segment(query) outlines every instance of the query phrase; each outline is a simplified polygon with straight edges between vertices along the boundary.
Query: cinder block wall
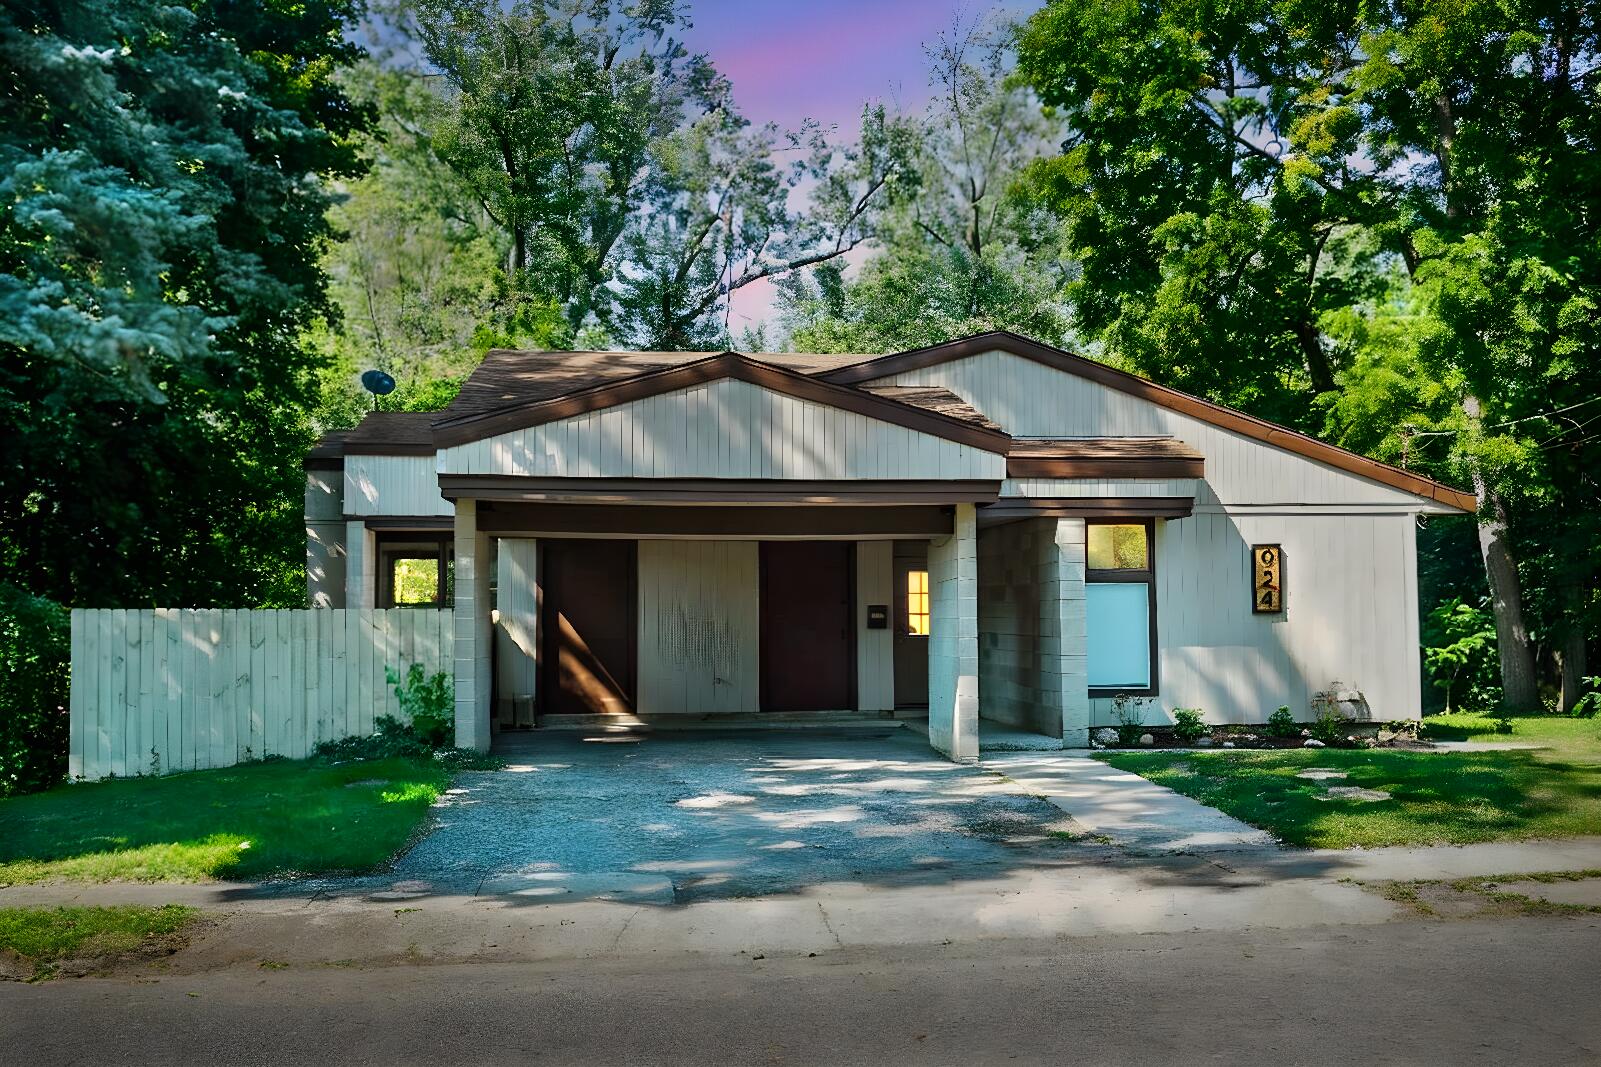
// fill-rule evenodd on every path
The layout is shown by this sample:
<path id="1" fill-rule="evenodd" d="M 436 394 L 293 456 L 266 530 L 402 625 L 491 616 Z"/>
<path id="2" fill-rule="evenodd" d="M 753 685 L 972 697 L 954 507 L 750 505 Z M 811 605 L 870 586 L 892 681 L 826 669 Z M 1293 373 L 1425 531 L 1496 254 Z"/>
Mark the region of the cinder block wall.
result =
<path id="1" fill-rule="evenodd" d="M 1041 595 L 1055 590 L 1058 568 L 1054 519 L 1022 520 L 978 531 L 979 686 L 983 695 L 982 718 L 1054 737 L 1061 737 L 1061 702 L 1057 693 L 1047 693 L 1046 654 L 1057 655 L 1057 640 L 1050 624 L 1056 605 L 1054 596 Z"/>

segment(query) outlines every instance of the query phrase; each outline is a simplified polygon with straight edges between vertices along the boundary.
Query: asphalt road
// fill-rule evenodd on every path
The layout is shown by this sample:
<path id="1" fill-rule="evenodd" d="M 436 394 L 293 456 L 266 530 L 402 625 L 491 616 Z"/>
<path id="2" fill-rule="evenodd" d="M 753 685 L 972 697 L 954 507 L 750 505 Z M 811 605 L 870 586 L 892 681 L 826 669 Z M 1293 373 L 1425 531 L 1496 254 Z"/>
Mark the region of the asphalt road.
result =
<path id="1" fill-rule="evenodd" d="M 1383 926 L 1013 942 L 892 952 L 853 950 L 790 959 L 668 959 L 546 964 L 467 964 L 265 970 L 249 967 L 139 981 L 86 979 L 0 987 L 0 1062 L 7 1064 L 494 1064 L 961 1064 L 1023 1063 L 1194 1064 L 1585 1064 L 1601 1062 L 1601 921 L 1561 918 L 1388 923 Z"/>

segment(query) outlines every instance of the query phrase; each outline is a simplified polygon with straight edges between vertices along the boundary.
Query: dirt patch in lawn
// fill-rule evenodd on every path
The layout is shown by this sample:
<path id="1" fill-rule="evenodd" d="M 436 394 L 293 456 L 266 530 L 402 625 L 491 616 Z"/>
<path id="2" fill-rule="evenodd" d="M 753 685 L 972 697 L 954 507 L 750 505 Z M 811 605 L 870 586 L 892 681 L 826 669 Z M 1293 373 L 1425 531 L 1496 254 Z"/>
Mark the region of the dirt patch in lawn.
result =
<path id="1" fill-rule="evenodd" d="M 1353 882 L 1358 885 L 1404 906 L 1417 916 L 1435 919 L 1469 919 L 1490 917 L 1553 916 L 1593 916 L 1601 913 L 1601 870 L 1579 870 L 1432 880 Z"/>

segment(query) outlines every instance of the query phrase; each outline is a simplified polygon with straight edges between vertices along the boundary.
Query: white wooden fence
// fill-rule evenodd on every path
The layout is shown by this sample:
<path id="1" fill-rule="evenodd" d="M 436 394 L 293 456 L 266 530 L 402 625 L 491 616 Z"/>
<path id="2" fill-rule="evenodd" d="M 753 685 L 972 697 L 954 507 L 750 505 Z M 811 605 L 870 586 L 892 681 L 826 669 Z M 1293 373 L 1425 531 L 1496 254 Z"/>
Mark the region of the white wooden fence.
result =
<path id="1" fill-rule="evenodd" d="M 270 755 L 303 758 L 321 741 L 372 733 L 376 716 L 399 713 L 397 698 L 385 681 L 385 668 L 421 663 L 430 672 L 452 670 L 453 611 L 424 609 L 336 610 L 73 609 L 71 619 L 70 777 L 91 779 L 225 766 Z"/>

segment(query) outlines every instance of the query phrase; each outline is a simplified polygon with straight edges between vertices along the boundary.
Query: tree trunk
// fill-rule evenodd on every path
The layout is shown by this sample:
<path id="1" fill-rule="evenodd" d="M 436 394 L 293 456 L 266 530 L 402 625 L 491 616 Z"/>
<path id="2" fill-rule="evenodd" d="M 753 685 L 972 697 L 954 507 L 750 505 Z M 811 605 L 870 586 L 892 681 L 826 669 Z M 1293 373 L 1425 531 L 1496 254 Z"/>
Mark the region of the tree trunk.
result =
<path id="1" fill-rule="evenodd" d="M 1587 658 L 1586 638 L 1582 628 L 1576 623 L 1571 623 L 1564 637 L 1563 644 L 1557 655 L 1560 663 L 1561 683 L 1560 711 L 1571 714 L 1584 694 L 1584 679 L 1587 668 Z"/>
<path id="2" fill-rule="evenodd" d="M 1560 711 L 1571 714 L 1584 692 L 1584 678 L 1587 672 L 1587 635 L 1580 619 L 1586 590 L 1581 579 L 1566 584 L 1564 592 L 1568 618 L 1561 645 L 1556 652 L 1560 670 Z"/>
<path id="3" fill-rule="evenodd" d="M 1487 485 L 1480 464 L 1473 458 L 1470 467 L 1478 508 L 1478 536 L 1492 602 L 1502 683 L 1504 708 L 1517 713 L 1539 709 L 1533 648 L 1523 616 L 1519 578 L 1507 537 L 1507 516 L 1501 496 Z M 1475 396 L 1464 397 L 1462 408 L 1476 428 L 1482 406 Z"/>

